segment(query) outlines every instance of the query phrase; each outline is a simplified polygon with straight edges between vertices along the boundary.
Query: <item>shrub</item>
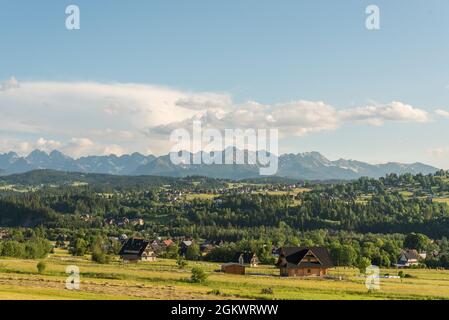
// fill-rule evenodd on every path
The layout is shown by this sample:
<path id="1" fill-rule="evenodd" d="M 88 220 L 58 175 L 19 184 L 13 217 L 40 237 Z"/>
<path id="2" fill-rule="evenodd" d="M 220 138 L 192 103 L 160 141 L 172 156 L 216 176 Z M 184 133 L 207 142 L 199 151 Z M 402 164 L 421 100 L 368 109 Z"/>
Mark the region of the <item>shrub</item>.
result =
<path id="1" fill-rule="evenodd" d="M 191 281 L 194 283 L 204 283 L 207 279 L 208 275 L 204 272 L 204 270 L 198 267 L 194 267 L 191 271 Z"/>
<path id="2" fill-rule="evenodd" d="M 218 289 L 213 289 L 212 291 L 208 292 L 208 294 L 213 295 L 217 295 L 217 296 L 221 295 L 221 291 Z"/>
<path id="3" fill-rule="evenodd" d="M 365 257 L 361 257 L 361 258 L 358 263 L 358 268 L 360 272 L 360 273 L 365 274 L 366 270 L 366 268 L 370 266 L 371 264 L 371 260 Z"/>
<path id="4" fill-rule="evenodd" d="M 37 267 L 36 265 L 39 274 L 43 274 L 45 271 L 47 266 L 45 262 L 43 261 L 41 261 L 37 263 Z"/>
<path id="5" fill-rule="evenodd" d="M 105 264 L 110 262 L 110 257 L 101 250 L 97 249 L 94 249 L 92 253 L 92 261 L 102 264 Z"/>
<path id="6" fill-rule="evenodd" d="M 179 257 L 177 260 L 176 265 L 177 263 L 177 265 L 180 269 L 184 269 L 187 265 L 187 263 L 183 257 Z"/>
<path id="7" fill-rule="evenodd" d="M 273 295 L 274 293 L 273 289 L 271 288 L 263 288 L 261 291 L 262 294 Z"/>
<path id="8" fill-rule="evenodd" d="M 87 250 L 88 244 L 85 240 L 81 238 L 76 238 L 71 244 L 69 251 L 72 255 L 77 256 L 84 256 Z"/>
<path id="9" fill-rule="evenodd" d="M 187 260 L 198 261 L 201 255 L 200 249 L 198 245 L 194 243 L 195 244 L 193 244 L 187 248 L 185 255 L 185 257 Z"/>

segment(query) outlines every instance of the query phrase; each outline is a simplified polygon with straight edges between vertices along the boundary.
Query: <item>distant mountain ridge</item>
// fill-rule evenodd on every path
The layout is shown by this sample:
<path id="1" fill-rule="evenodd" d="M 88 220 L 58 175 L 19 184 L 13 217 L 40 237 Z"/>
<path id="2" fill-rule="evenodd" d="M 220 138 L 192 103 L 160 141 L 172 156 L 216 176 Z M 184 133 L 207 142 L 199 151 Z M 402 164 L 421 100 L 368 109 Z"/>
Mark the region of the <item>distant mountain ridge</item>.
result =
<path id="1" fill-rule="evenodd" d="M 14 152 L 0 154 L 0 175 L 5 175 L 21 173 L 42 169 L 71 172 L 108 174 L 117 175 L 146 175 L 176 177 L 182 177 L 196 175 L 218 178 L 234 179 L 235 180 L 259 177 L 259 164 L 208 165 L 204 164 L 194 165 L 187 164 L 175 165 L 170 161 L 170 156 L 166 155 L 157 157 L 152 155 L 147 156 L 137 153 L 119 156 L 114 155 L 104 156 L 88 156 L 74 159 L 56 150 L 48 153 L 39 150 L 35 150 L 27 156 L 23 157 Z M 435 173 L 439 169 L 428 165 L 420 163 L 407 164 L 399 163 L 371 164 L 359 161 L 342 159 L 334 161 L 328 159 L 318 152 L 307 152 L 295 154 L 284 154 L 278 157 L 278 171 L 276 176 L 305 180 L 347 180 L 356 179 L 364 176 L 374 178 L 378 178 L 390 173 L 402 174 L 407 173 L 416 174 L 420 173 L 425 174 Z M 245 151 L 246 156 L 250 151 Z"/>

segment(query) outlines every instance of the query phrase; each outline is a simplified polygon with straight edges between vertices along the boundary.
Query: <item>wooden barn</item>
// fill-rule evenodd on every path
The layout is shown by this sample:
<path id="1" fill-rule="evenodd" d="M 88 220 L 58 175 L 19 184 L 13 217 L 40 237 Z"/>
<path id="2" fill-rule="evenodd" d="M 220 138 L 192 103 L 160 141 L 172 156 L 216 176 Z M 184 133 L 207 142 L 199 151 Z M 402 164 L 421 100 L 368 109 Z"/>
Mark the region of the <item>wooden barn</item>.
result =
<path id="1" fill-rule="evenodd" d="M 120 257 L 125 261 L 131 262 L 144 261 L 156 261 L 156 255 L 149 241 L 143 239 L 137 238 L 129 238 L 125 243 L 121 249 L 119 253 Z"/>
<path id="2" fill-rule="evenodd" d="M 221 267 L 222 272 L 226 273 L 231 274 L 245 275 L 245 266 L 241 264 L 237 263 L 225 263 L 227 264 L 223 264 Z"/>
<path id="3" fill-rule="evenodd" d="M 327 275 L 328 269 L 334 267 L 331 257 L 327 249 L 323 247 L 286 247 L 280 249 L 278 261 L 276 265 L 280 270 L 280 276 L 293 277 L 297 276 L 300 277 L 316 276 L 321 277 Z"/>

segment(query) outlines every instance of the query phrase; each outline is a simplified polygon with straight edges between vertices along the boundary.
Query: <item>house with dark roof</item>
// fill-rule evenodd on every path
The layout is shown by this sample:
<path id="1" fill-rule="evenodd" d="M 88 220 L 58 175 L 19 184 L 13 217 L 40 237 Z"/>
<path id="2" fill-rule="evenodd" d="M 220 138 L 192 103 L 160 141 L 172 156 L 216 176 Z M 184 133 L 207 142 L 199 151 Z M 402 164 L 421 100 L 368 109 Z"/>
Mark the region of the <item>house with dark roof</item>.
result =
<path id="1" fill-rule="evenodd" d="M 417 250 L 406 249 L 401 251 L 398 261 L 396 265 L 398 267 L 408 267 L 416 265 L 418 265 L 420 260 L 422 259 L 422 257 L 417 251 Z"/>
<path id="2" fill-rule="evenodd" d="M 181 241 L 180 244 L 179 252 L 181 256 L 185 256 L 187 252 L 187 250 L 191 245 L 192 247 L 193 241 L 191 240 L 183 240 L 185 241 Z"/>
<path id="3" fill-rule="evenodd" d="M 234 257 L 233 262 L 242 265 L 247 265 L 251 267 L 257 267 L 260 262 L 256 253 L 252 252 L 237 252 L 235 256 Z"/>
<path id="4" fill-rule="evenodd" d="M 328 269 L 334 267 L 331 257 L 327 249 L 323 247 L 285 247 L 280 249 L 279 256 L 276 266 L 280 269 L 280 276 L 292 277 L 297 276 L 301 277 L 314 276 L 324 276 L 328 274 Z"/>
<path id="5" fill-rule="evenodd" d="M 137 238 L 129 238 L 124 244 L 121 249 L 119 253 L 120 257 L 125 261 L 133 262 L 142 261 L 156 261 L 156 255 L 149 241 L 143 239 Z"/>

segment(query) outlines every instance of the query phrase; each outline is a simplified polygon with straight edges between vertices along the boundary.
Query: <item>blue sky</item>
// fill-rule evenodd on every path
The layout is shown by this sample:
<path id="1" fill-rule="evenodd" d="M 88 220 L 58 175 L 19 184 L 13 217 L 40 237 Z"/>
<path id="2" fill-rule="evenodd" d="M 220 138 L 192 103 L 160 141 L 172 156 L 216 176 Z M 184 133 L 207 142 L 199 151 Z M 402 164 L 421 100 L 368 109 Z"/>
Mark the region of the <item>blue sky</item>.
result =
<path id="1" fill-rule="evenodd" d="M 167 94 L 212 93 L 219 95 L 220 102 L 229 98 L 234 108 L 244 108 L 248 100 L 269 106 L 267 113 L 278 105 L 296 101 L 321 101 L 338 111 L 373 106 L 388 106 L 394 101 L 428 112 L 425 122 L 419 117 L 392 118 L 388 114 L 381 122 L 345 120 L 345 124 L 325 125 L 301 135 L 288 131 L 281 142 L 281 152 L 298 152 L 316 150 L 333 159 L 344 157 L 372 162 L 401 161 L 407 162 L 422 161 L 449 169 L 448 117 L 441 112 L 435 115 L 435 110 L 449 111 L 449 2 L 444 0 L 346 1 L 256 1 L 250 0 L 204 1 L 113 1 L 72 1 L 50 0 L 40 3 L 21 0 L 10 1 L 0 0 L 0 82 L 15 77 L 23 90 L 20 98 L 6 97 L 2 104 L 0 91 L 0 107 L 13 114 L 5 102 L 25 104 L 23 94 L 36 99 L 36 86 L 61 86 L 68 83 L 125 84 L 160 86 L 169 90 Z M 86 152 L 120 150 L 130 143 L 105 140 L 86 133 L 96 125 L 86 128 L 83 124 L 86 114 L 67 109 L 66 102 L 58 100 L 62 105 L 60 111 L 74 115 L 70 120 L 79 122 L 82 132 L 44 131 L 15 129 L 12 125 L 0 132 L 0 150 L 20 145 L 23 151 L 35 146 L 37 140 L 53 142 L 52 146 L 64 146 L 75 154 L 66 144 L 84 139 L 104 145 L 103 149 L 85 149 Z M 79 5 L 81 12 L 81 29 L 76 31 L 65 30 L 65 7 L 71 4 Z M 365 9 L 370 3 L 380 7 L 381 30 L 371 32 L 365 28 Z M 142 131 L 146 124 L 131 119 L 124 125 L 101 123 L 101 129 L 113 132 Z M 150 143 L 145 150 L 143 141 L 136 146 L 136 151 L 160 151 Z M 56 95 L 53 88 L 39 103 L 44 105 Z M 184 120 L 177 118 L 166 122 L 149 120 L 149 126 Z M 30 118 L 14 120 L 34 124 L 39 120 Z M 193 115 L 186 111 L 185 117 Z M 61 121 L 63 115 L 54 119 Z"/>

